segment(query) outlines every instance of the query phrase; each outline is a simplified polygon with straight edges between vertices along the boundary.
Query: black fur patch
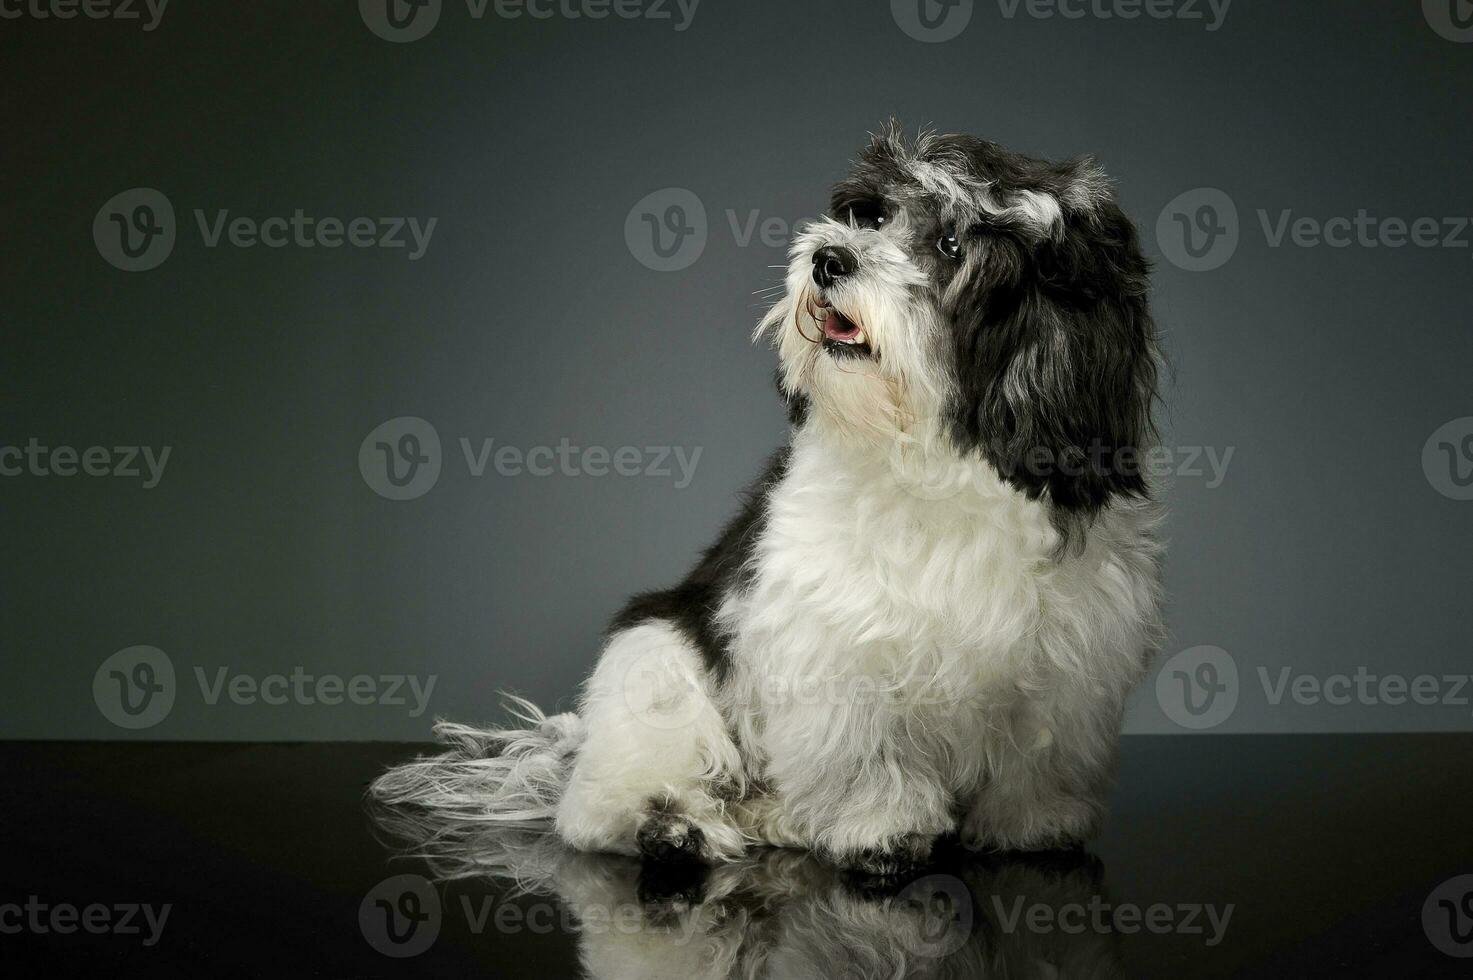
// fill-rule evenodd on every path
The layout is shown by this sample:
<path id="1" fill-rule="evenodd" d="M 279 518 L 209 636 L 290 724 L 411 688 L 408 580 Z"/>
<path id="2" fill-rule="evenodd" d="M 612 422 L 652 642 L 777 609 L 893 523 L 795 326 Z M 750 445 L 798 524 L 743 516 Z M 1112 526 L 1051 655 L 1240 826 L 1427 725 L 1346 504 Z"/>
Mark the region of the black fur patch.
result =
<path id="1" fill-rule="evenodd" d="M 783 385 L 780 376 L 777 381 L 777 389 L 785 404 L 790 425 L 795 429 L 800 427 L 806 421 L 810 406 L 807 396 L 801 393 L 788 391 Z"/>
<path id="2" fill-rule="evenodd" d="M 853 172 L 835 187 L 830 215 L 842 220 L 851 212 L 886 213 L 902 208 L 919 231 L 913 261 L 931 273 L 937 295 L 950 288 L 953 300 L 943 313 L 951 324 L 950 355 L 956 393 L 948 420 L 958 451 L 981 453 L 1014 488 L 1051 503 L 1061 530 L 1089 520 L 1114 496 L 1145 496 L 1148 492 L 1140 455 L 1155 437 L 1150 415 L 1156 395 L 1158 350 L 1148 302 L 1150 268 L 1140 249 L 1136 230 L 1089 159 L 1053 163 L 1014 153 L 986 140 L 960 135 L 924 135 L 908 143 L 893 123 L 861 156 Z M 986 187 L 996 206 L 1007 207 L 1024 191 L 1051 196 L 1060 206 L 1059 226 L 1043 232 L 1020 214 L 985 214 L 968 227 L 954 227 L 949 209 L 917 182 L 913 169 L 917 159 Z M 968 261 L 946 259 L 930 244 L 941 234 L 955 234 Z M 959 291 L 953 280 L 961 274 L 971 277 Z"/>
<path id="3" fill-rule="evenodd" d="M 989 260 L 952 311 L 958 396 L 951 419 L 957 442 L 980 449 L 1008 481 L 1031 497 L 1046 496 L 1056 507 L 1093 515 L 1114 495 L 1145 495 L 1148 490 L 1138 458 L 1151 434 L 1150 411 L 1156 390 L 1155 332 L 1147 309 L 1148 267 L 1138 248 L 1134 227 L 1112 201 L 1086 216 L 1065 214 L 1062 238 L 1033 245 L 1009 232 L 991 232 L 984 242 Z"/>

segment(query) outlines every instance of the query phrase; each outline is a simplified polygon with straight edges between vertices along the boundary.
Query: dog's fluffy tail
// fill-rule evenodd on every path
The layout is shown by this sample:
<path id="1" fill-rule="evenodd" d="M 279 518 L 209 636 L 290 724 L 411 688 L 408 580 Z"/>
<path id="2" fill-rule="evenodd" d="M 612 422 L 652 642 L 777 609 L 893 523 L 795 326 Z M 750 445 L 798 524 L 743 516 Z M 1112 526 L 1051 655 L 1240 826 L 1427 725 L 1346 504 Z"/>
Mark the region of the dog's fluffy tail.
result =
<path id="1" fill-rule="evenodd" d="M 526 728 L 483 730 L 442 721 L 436 723 L 433 734 L 449 750 L 391 768 L 372 783 L 369 793 L 376 802 L 392 808 L 413 808 L 441 840 L 492 829 L 546 831 L 551 823 L 583 737 L 582 721 L 572 712 L 549 717 L 525 699 L 510 697 L 506 707 Z"/>

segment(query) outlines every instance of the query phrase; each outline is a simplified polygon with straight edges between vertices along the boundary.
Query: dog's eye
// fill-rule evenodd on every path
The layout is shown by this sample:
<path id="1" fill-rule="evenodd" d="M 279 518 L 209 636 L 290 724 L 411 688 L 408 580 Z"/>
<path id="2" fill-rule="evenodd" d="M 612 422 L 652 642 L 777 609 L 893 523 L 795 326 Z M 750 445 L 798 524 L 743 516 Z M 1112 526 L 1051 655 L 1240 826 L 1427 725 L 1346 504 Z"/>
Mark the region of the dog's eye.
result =
<path id="1" fill-rule="evenodd" d="M 889 219 L 883 204 L 878 201 L 865 201 L 852 204 L 848 207 L 849 219 L 856 227 L 871 229 L 879 229 L 885 226 Z"/>
<path id="2" fill-rule="evenodd" d="M 948 232 L 942 234 L 937 243 L 937 247 L 943 256 L 953 260 L 958 259 L 961 253 L 961 245 L 957 236 L 953 233 Z"/>

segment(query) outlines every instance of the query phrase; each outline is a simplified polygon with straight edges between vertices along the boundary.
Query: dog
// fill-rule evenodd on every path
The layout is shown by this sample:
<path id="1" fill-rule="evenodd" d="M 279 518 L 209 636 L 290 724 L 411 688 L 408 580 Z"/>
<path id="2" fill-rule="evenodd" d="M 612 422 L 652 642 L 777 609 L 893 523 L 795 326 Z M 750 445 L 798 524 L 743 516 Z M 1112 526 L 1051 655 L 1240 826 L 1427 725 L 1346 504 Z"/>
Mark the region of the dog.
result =
<path id="1" fill-rule="evenodd" d="M 1149 264 L 1108 180 L 1089 158 L 1047 163 L 968 135 L 906 134 L 893 122 L 874 137 L 833 192 L 830 210 L 796 232 L 781 295 L 755 330 L 775 347 L 792 432 L 734 518 L 680 585 L 637 596 L 615 618 L 576 712 L 547 717 L 527 702 L 513 701 L 524 727 L 484 730 L 442 723 L 436 729 L 449 751 L 387 771 L 371 789 L 378 801 L 431 808 L 473 827 L 549 825 L 576 850 L 720 863 L 738 860 L 754 845 L 806 848 L 839 866 L 881 876 L 925 863 L 937 839 L 956 836 L 972 850 L 1045 850 L 1076 845 L 1097 832 L 1112 779 L 1124 702 L 1160 642 L 1159 509 L 1141 462 L 1153 444 L 1160 355 L 1149 307 Z"/>

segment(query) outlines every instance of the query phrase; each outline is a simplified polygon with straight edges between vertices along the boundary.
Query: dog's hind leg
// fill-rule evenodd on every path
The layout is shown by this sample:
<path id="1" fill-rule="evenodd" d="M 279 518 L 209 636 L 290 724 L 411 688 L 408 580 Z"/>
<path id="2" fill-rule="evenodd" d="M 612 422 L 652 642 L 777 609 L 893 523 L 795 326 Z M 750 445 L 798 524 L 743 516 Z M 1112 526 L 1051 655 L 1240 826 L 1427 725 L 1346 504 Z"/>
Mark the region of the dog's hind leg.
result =
<path id="1" fill-rule="evenodd" d="M 738 750 L 711 695 L 712 681 L 697 649 L 668 621 L 650 620 L 613 633 L 587 685 L 579 712 L 586 731 L 556 815 L 557 832 L 571 845 L 585 850 L 716 861 L 733 859 L 744 850 L 746 842 L 718 789 L 742 771 Z"/>

